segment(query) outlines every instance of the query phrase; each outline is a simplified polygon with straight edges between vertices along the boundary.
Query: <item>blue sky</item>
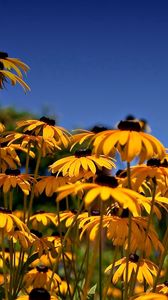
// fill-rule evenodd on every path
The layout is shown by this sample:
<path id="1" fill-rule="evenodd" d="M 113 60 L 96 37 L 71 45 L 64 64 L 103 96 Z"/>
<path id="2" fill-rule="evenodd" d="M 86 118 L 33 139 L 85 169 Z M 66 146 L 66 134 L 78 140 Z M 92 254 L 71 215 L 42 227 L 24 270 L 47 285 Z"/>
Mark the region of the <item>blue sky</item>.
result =
<path id="1" fill-rule="evenodd" d="M 168 1 L 124 1 L 75 0 L 19 1 L 1 0 L 1 51 L 7 51 L 10 57 L 18 57 L 28 64 L 31 68 L 25 80 L 31 86 L 31 92 L 25 95 L 20 86 L 12 88 L 8 85 L 6 89 L 0 92 L 0 105 L 5 106 L 12 105 L 19 109 L 29 110 L 39 115 L 46 114 L 56 116 L 59 124 L 69 129 L 78 127 L 88 128 L 96 123 L 112 126 L 129 114 L 133 114 L 137 117 L 147 119 L 152 127 L 152 133 L 168 147 L 168 21 Z"/>

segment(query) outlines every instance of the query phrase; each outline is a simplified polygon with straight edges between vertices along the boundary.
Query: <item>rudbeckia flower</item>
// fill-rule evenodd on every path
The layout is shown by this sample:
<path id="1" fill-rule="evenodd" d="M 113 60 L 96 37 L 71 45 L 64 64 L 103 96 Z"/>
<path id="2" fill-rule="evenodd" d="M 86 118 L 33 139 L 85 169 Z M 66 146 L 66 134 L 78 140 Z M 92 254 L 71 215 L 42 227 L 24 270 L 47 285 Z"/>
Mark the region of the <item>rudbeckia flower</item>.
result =
<path id="1" fill-rule="evenodd" d="M 23 132 L 30 132 L 33 136 L 33 134 L 37 136 L 37 135 L 41 135 L 42 136 L 46 139 L 50 138 L 54 138 L 56 142 L 64 145 L 64 147 L 68 147 L 70 140 L 70 133 L 62 127 L 56 126 L 55 125 L 55 120 L 47 118 L 48 117 L 43 116 L 38 120 L 29 120 L 21 121 L 17 122 L 17 129 L 23 129 Z"/>
<path id="2" fill-rule="evenodd" d="M 134 158 L 139 157 L 139 163 L 143 163 L 144 161 L 156 156 L 158 158 L 162 159 L 165 155 L 165 149 L 161 142 L 153 136 L 141 131 L 141 127 L 139 122 L 129 121 L 121 121 L 118 125 L 118 129 L 112 130 L 108 130 L 101 132 L 94 136 L 93 140 L 94 152 L 97 154 L 102 154 L 109 155 L 116 148 L 120 154 L 123 161 L 131 162 Z"/>
<path id="3" fill-rule="evenodd" d="M 38 225 L 41 224 L 45 226 L 46 226 L 50 223 L 55 224 L 53 225 L 57 226 L 56 219 L 56 214 L 47 212 L 41 210 L 36 212 L 31 216 L 29 220 L 32 224 L 33 229 L 34 228 L 38 228 Z"/>
<path id="4" fill-rule="evenodd" d="M 131 232 L 130 251 L 135 252 L 136 250 L 140 250 L 145 251 L 146 255 L 149 256 L 153 247 L 157 251 L 162 252 L 164 249 L 162 243 L 158 239 L 157 235 L 151 225 L 146 236 L 147 224 L 147 219 L 140 217 L 132 217 L 131 226 Z M 108 239 L 112 241 L 114 246 L 122 246 L 127 250 L 128 242 L 129 222 L 129 218 L 121 218 L 117 216 L 113 216 L 103 215 L 102 224 L 102 229 L 106 229 L 106 234 Z M 100 225 L 100 210 L 91 210 L 91 216 L 83 216 L 79 221 L 79 228 L 81 231 L 80 235 L 80 239 L 82 238 L 84 233 L 87 231 L 89 235 L 90 240 L 93 241 L 99 237 Z"/>
<path id="5" fill-rule="evenodd" d="M 58 187 L 65 185 L 69 180 L 69 178 L 64 176 L 63 177 L 61 173 L 57 176 L 53 174 L 53 176 L 42 176 L 38 177 L 38 181 L 35 187 L 35 191 L 36 195 L 40 194 L 41 195 L 44 191 L 47 197 L 51 197 L 56 191 Z"/>
<path id="6" fill-rule="evenodd" d="M 6 169 L 5 173 L 3 174 L 2 172 L 0 175 L 0 187 L 3 187 L 3 192 L 5 193 L 9 192 L 9 190 L 17 187 L 18 186 L 22 191 L 25 195 L 28 195 L 31 189 L 31 185 L 30 185 L 34 180 L 34 178 L 27 174 L 20 174 L 20 170 L 18 169 L 13 170 L 11 169 Z"/>
<path id="7" fill-rule="evenodd" d="M 143 283 L 145 279 L 147 283 L 151 286 L 153 285 L 153 277 L 157 276 L 158 267 L 152 262 L 146 259 L 140 259 L 138 255 L 136 254 L 130 254 L 129 256 L 128 269 L 128 282 L 130 281 L 131 277 L 132 274 L 136 274 L 137 267 L 139 262 L 139 267 L 137 275 L 137 280 L 139 283 Z M 124 281 L 126 280 L 126 257 L 124 257 L 116 261 L 114 266 L 117 267 L 113 276 L 112 279 L 113 284 L 116 284 L 122 276 Z M 111 265 L 106 268 L 105 273 L 107 273 L 111 270 L 112 266 L 113 265 Z"/>
<path id="8" fill-rule="evenodd" d="M 14 215 L 13 215 L 11 210 L 1 207 L 0 208 L 0 232 L 3 232 L 1 231 L 8 233 L 12 232 L 16 229 L 14 228 L 17 227 L 22 231 L 28 231 L 27 226 L 18 218 Z"/>
<path id="9" fill-rule="evenodd" d="M 57 258 L 57 254 L 60 253 L 61 247 L 62 249 L 62 244 L 60 236 L 54 234 L 57 234 L 55 233 L 51 236 L 47 237 L 47 240 L 53 244 L 53 248 L 51 249 L 50 253 L 53 258 Z M 64 259 L 67 260 L 72 260 L 72 255 L 70 251 L 70 247 L 69 246 L 71 245 L 71 241 L 68 239 L 67 238 L 65 243 L 64 241 Z M 62 260 L 62 255 L 60 255 L 59 258 L 59 260 Z M 65 244 L 66 246 L 66 252 L 65 249 Z"/>
<path id="10" fill-rule="evenodd" d="M 53 246 L 52 242 L 49 241 L 47 237 L 43 237 L 41 232 L 37 231 L 38 230 L 31 229 L 30 231 L 31 233 L 31 237 L 32 235 L 33 241 L 32 245 L 35 253 L 36 251 L 39 255 L 40 258 L 43 255 L 41 254 L 48 253 L 53 247 Z"/>
<path id="11" fill-rule="evenodd" d="M 76 210 L 70 210 L 72 211 L 68 210 L 70 211 L 64 211 L 59 213 L 59 217 L 60 221 L 61 222 L 65 221 L 65 225 L 66 227 L 70 227 L 71 226 L 78 211 Z M 77 218 L 76 222 L 77 222 L 82 219 L 86 217 L 88 217 L 88 212 L 82 212 L 84 213 L 80 213 Z M 57 219 L 59 218 L 57 217 L 56 217 Z"/>
<path id="12" fill-rule="evenodd" d="M 16 227 L 14 231 L 9 235 L 10 239 L 11 237 L 13 242 L 15 245 L 18 241 L 19 243 L 24 250 L 28 249 L 32 246 L 33 240 L 30 234 L 27 232 L 24 232 L 20 230 Z M 26 230 L 28 231 L 28 229 Z"/>
<path id="13" fill-rule="evenodd" d="M 41 136 L 39 136 L 31 135 L 28 131 L 26 134 L 26 132 L 24 133 L 13 133 L 6 136 L 5 139 L 9 141 L 8 146 L 14 144 L 12 143 L 18 142 L 21 148 L 22 147 L 24 149 L 29 149 L 27 148 L 33 149 L 31 148 L 35 147 L 39 150 L 42 150 L 42 157 L 44 157 L 48 154 L 52 154 L 55 150 L 59 150 L 61 149 L 57 143 L 54 138 L 45 138 Z"/>
<path id="14" fill-rule="evenodd" d="M 54 276 L 53 273 L 47 266 L 44 265 L 40 265 L 26 273 L 23 280 L 24 286 L 27 290 L 29 287 L 38 288 L 42 288 L 42 287 L 48 290 L 49 291 L 51 278 L 52 278 L 52 282 L 51 289 L 52 290 L 58 287 L 58 285 L 61 283 L 61 279 L 58 274 L 54 273 Z M 52 276 L 53 274 L 53 278 Z"/>
<path id="15" fill-rule="evenodd" d="M 100 170 L 104 167 L 108 169 L 112 169 L 112 167 L 115 167 L 113 160 L 105 157 L 101 156 L 92 155 L 90 149 L 80 149 L 82 150 L 77 150 L 74 155 L 66 157 L 63 158 L 56 161 L 56 162 L 49 166 L 49 168 L 52 172 L 53 173 L 58 172 L 58 175 L 61 171 L 63 175 L 63 176 L 76 177 L 80 176 L 80 172 L 85 173 L 87 173 L 91 171 L 93 175 L 95 175 L 98 168 Z"/>
<path id="16" fill-rule="evenodd" d="M 91 140 L 95 135 L 96 134 L 103 131 L 107 130 L 107 128 L 103 126 L 97 126 L 99 125 L 94 126 L 91 130 L 91 131 L 80 129 L 73 130 L 78 132 L 77 133 L 73 135 L 72 135 L 71 139 L 71 143 L 72 143 L 71 149 L 77 144 L 81 145 L 87 142 L 90 142 Z"/>
<path id="17" fill-rule="evenodd" d="M 162 294 L 154 293 L 143 293 L 143 294 L 135 298 L 136 297 L 129 299 L 132 300 L 134 299 L 135 300 L 168 300 L 168 297 Z"/>
<path id="18" fill-rule="evenodd" d="M 15 169 L 19 166 L 21 166 L 20 159 L 16 151 L 19 151 L 27 153 L 28 152 L 27 149 L 25 149 L 15 144 L 13 144 L 9 146 L 5 146 L 1 145 L 0 150 L 1 164 L 1 168 L 3 172 L 8 168 Z M 29 154 L 33 159 L 35 155 L 32 151 L 31 152 L 30 150 Z"/>
<path id="19" fill-rule="evenodd" d="M 29 90 L 30 90 L 29 86 L 24 82 L 22 78 L 23 78 L 21 71 L 23 71 L 26 73 L 29 69 L 29 67 L 24 63 L 18 59 L 16 58 L 9 58 L 7 53 L 3 52 L 0 52 L 0 89 L 3 89 L 4 87 L 4 82 L 6 82 L 8 78 L 10 80 L 12 85 L 16 85 L 16 83 L 18 83 L 22 86 L 25 91 L 25 92 Z M 16 74 L 12 73 L 11 70 L 13 70 L 17 73 Z"/>
<path id="20" fill-rule="evenodd" d="M 146 181 L 151 182 L 151 179 L 155 178 L 157 182 L 158 189 L 161 191 L 167 187 L 168 185 L 168 168 L 167 168 L 162 165 L 160 160 L 155 158 L 150 158 L 152 159 L 148 160 L 146 165 L 144 164 L 131 167 L 131 178 L 132 188 L 137 191 L 142 184 L 142 183 Z M 127 179 L 124 179 L 122 182 L 123 185 L 125 185 L 127 181 Z"/>
<path id="21" fill-rule="evenodd" d="M 32 262 L 31 267 L 35 267 L 34 268 L 38 266 L 39 265 L 44 265 L 48 267 L 52 267 L 52 264 L 53 266 L 55 262 L 56 264 L 57 258 L 58 257 L 53 257 L 50 252 L 45 254 L 44 254 L 39 258 L 33 261 L 33 264 Z"/>
<path id="22" fill-rule="evenodd" d="M 141 213 L 141 206 L 149 213 L 151 208 L 150 201 L 148 200 L 142 195 L 132 190 L 126 188 L 118 187 L 118 183 L 116 178 L 112 176 L 97 176 L 95 183 L 84 183 L 78 184 L 80 183 L 68 185 L 58 188 L 57 193 L 58 191 L 57 201 L 59 201 L 71 194 L 75 195 L 80 191 L 87 191 L 84 197 L 84 200 L 86 207 L 90 207 L 94 203 L 96 199 L 100 198 L 103 202 L 108 201 L 118 202 L 120 206 L 124 208 L 124 209 L 128 208 L 134 216 L 139 216 Z"/>

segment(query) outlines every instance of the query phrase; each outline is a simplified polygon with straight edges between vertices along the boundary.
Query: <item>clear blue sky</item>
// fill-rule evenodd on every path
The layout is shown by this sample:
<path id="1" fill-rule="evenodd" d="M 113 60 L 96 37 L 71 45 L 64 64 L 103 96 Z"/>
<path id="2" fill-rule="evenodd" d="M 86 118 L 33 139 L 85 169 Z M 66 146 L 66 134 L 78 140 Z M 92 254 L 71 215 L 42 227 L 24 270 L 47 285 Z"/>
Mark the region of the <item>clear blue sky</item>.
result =
<path id="1" fill-rule="evenodd" d="M 4 106 L 12 105 L 20 109 L 27 109 L 40 115 L 46 112 L 50 115 L 56 115 L 60 125 L 70 129 L 77 127 L 88 128 L 96 123 L 101 123 L 109 126 L 113 125 L 130 113 L 140 118 L 147 118 L 152 128 L 152 132 L 168 147 L 168 16 L 168 1 L 143 0 L 139 1 L 119 0 L 51 0 L 45 1 L 41 0 L 17 1 L 1 0 L 1 32 L 0 36 L 1 46 L 0 50 L 8 52 L 10 57 L 18 57 L 28 64 L 31 68 L 26 80 L 31 88 L 31 92 L 25 95 L 20 87 L 13 88 L 8 85 L 6 90 L 0 92 L 0 104 Z"/>

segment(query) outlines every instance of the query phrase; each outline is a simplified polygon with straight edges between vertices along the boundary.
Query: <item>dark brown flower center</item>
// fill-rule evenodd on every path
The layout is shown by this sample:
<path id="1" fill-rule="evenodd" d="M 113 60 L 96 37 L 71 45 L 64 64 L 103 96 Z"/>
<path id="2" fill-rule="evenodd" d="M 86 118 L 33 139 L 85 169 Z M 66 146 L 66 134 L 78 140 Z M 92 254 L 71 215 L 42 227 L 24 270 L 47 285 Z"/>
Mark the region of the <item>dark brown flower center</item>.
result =
<path id="1" fill-rule="evenodd" d="M 141 127 L 139 123 L 140 122 L 133 121 L 129 121 L 129 120 L 127 121 L 120 121 L 120 123 L 118 125 L 118 129 L 123 130 L 133 131 L 137 131 L 137 132 L 141 131 Z"/>
<path id="2" fill-rule="evenodd" d="M 97 133 L 107 130 L 108 130 L 108 128 L 104 126 L 95 125 L 91 130 L 92 132 L 96 134 Z"/>
<path id="3" fill-rule="evenodd" d="M 29 300 L 50 300 L 51 298 L 49 293 L 46 289 L 42 288 L 35 288 L 30 292 L 29 296 Z"/>
<path id="4" fill-rule="evenodd" d="M 42 236 L 42 233 L 36 230 L 32 229 L 31 228 L 30 232 L 35 235 L 39 238 L 43 237 Z"/>
<path id="5" fill-rule="evenodd" d="M 8 57 L 8 54 L 5 52 L 0 52 L 0 59 L 4 59 Z"/>
<path id="6" fill-rule="evenodd" d="M 118 182 L 116 178 L 112 176 L 104 176 L 106 175 L 102 176 L 100 175 L 96 177 L 95 182 L 96 183 L 103 186 L 107 186 L 109 187 L 116 188 L 118 186 Z"/>
<path id="7" fill-rule="evenodd" d="M 75 153 L 75 157 L 79 158 L 82 157 L 90 156 L 91 154 L 91 149 L 78 149 L 80 150 L 76 150 Z"/>
<path id="8" fill-rule="evenodd" d="M 2 62 L 0 62 L 0 70 L 3 70 L 4 68 L 4 66 Z"/>
<path id="9" fill-rule="evenodd" d="M 129 257 L 129 261 L 134 262 L 134 263 L 138 262 L 139 258 L 140 257 L 136 254 L 130 254 Z"/>
<path id="10" fill-rule="evenodd" d="M 6 169 L 5 174 L 7 175 L 11 175 L 16 176 L 20 175 L 20 170 L 18 169 L 8 169 L 10 168 Z"/>
<path id="11" fill-rule="evenodd" d="M 100 210 L 91 210 L 91 216 L 100 216 Z"/>
<path id="12" fill-rule="evenodd" d="M 40 272 L 46 273 L 48 271 L 48 267 L 44 265 L 40 265 L 36 267 L 37 271 Z"/>
<path id="13" fill-rule="evenodd" d="M 0 212 L 1 212 L 5 214 L 12 214 L 12 210 L 2 207 L 0 207 Z"/>
<path id="14" fill-rule="evenodd" d="M 55 120 L 48 118 L 44 116 L 39 119 L 39 120 L 51 126 L 55 126 Z"/>
<path id="15" fill-rule="evenodd" d="M 159 167 L 160 165 L 160 159 L 152 158 L 147 161 L 147 166 Z"/>
<path id="16" fill-rule="evenodd" d="M 128 218 L 129 216 L 129 210 L 126 208 L 125 210 L 124 208 L 121 214 L 121 218 Z"/>

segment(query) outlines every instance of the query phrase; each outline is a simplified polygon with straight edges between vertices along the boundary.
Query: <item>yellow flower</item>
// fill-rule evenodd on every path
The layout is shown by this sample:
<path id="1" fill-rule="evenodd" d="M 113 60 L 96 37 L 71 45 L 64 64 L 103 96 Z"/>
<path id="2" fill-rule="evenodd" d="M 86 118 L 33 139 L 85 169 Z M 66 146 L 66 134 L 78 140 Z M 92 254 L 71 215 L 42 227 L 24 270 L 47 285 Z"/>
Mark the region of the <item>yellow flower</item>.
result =
<path id="1" fill-rule="evenodd" d="M 17 226 L 14 231 L 10 234 L 10 238 L 12 238 L 14 244 L 18 242 L 19 242 L 19 243 L 24 250 L 28 249 L 32 246 L 33 240 L 31 236 L 28 232 L 25 232 L 18 230 Z"/>
<path id="2" fill-rule="evenodd" d="M 55 120 L 53 120 L 43 116 L 38 120 L 26 120 L 17 122 L 18 127 L 16 128 L 19 129 L 23 128 L 23 132 L 29 132 L 33 135 L 39 135 L 43 136 L 44 139 L 53 138 L 56 140 L 57 144 L 61 143 L 62 144 L 66 147 L 69 145 L 70 139 L 70 133 L 62 127 L 56 126 L 55 125 Z"/>
<path id="3" fill-rule="evenodd" d="M 32 262 L 31 267 L 37 267 L 39 265 L 44 265 L 48 267 L 50 267 L 57 261 L 57 257 L 53 257 L 50 252 L 45 254 L 44 254 L 39 258 L 33 261 L 33 264 Z"/>
<path id="4" fill-rule="evenodd" d="M 163 246 L 158 239 L 157 235 L 152 226 L 149 227 L 148 233 L 146 236 L 147 224 L 147 219 L 140 217 L 132 217 L 131 230 L 130 252 L 135 252 L 136 250 L 140 250 L 145 251 L 147 256 L 151 255 L 152 248 L 159 252 L 164 250 Z M 114 246 L 122 246 L 127 249 L 128 242 L 129 222 L 128 217 L 122 217 L 106 215 L 103 215 L 102 224 L 102 228 L 106 229 L 107 233 L 107 238 L 112 241 Z M 88 216 L 88 213 L 83 213 L 82 217 L 79 220 L 79 228 L 81 231 L 80 235 L 80 239 L 82 238 L 84 233 L 87 231 L 89 235 L 90 240 L 93 241 L 99 236 L 100 218 L 100 210 L 91 210 L 91 216 Z"/>
<path id="5" fill-rule="evenodd" d="M 27 226 L 18 218 L 14 215 L 13 215 L 11 210 L 1 207 L 0 208 L 0 232 L 4 232 L 9 233 L 13 232 L 15 229 L 15 227 L 18 227 L 21 231 L 26 232 L 28 231 Z"/>
<path id="6" fill-rule="evenodd" d="M 42 287 L 48 290 L 49 291 L 51 278 L 52 278 L 52 284 L 51 288 L 52 290 L 58 287 L 58 286 L 61 282 L 61 280 L 58 274 L 54 273 L 53 278 L 52 277 L 52 271 L 48 269 L 48 267 L 44 265 L 40 265 L 35 268 L 31 270 L 26 274 L 25 275 L 23 280 L 24 286 L 26 289 L 30 287 L 37 288 L 42 288 Z"/>
<path id="7" fill-rule="evenodd" d="M 131 170 L 131 176 L 132 188 L 137 191 L 142 184 L 142 183 L 146 181 L 151 182 L 151 179 L 156 178 L 158 187 L 157 189 L 158 191 L 162 191 L 166 189 L 168 185 L 168 168 L 164 167 L 161 163 L 159 159 L 153 158 L 149 160 L 148 160 L 146 165 L 144 164 L 132 167 Z M 127 179 L 125 179 L 122 181 L 122 185 L 125 185 L 127 181 Z"/>
<path id="8" fill-rule="evenodd" d="M 131 298 L 130 300 L 132 299 L 137 300 L 168 300 L 168 297 L 162 294 L 154 293 L 143 293 L 143 294 L 135 298 Z"/>
<path id="9" fill-rule="evenodd" d="M 24 63 L 18 59 L 14 58 L 9 58 L 7 53 L 3 52 L 0 52 L 0 89 L 3 89 L 4 87 L 4 82 L 8 79 L 10 80 L 12 85 L 14 85 L 18 82 L 23 88 L 26 91 L 30 90 L 29 86 L 24 82 L 22 78 L 23 78 L 22 74 L 20 70 L 24 71 L 26 73 L 29 69 L 29 67 Z M 9 70 L 13 69 L 16 73 L 17 74 L 14 74 Z"/>
<path id="10" fill-rule="evenodd" d="M 36 195 L 41 194 L 45 191 L 46 196 L 49 197 L 53 195 L 56 192 L 57 188 L 64 185 L 68 182 L 69 178 L 62 176 L 61 172 L 59 175 L 60 176 L 54 176 L 54 173 L 53 176 L 41 176 L 37 178 L 40 179 L 37 183 L 35 187 L 35 191 Z"/>
<path id="11" fill-rule="evenodd" d="M 147 283 L 151 286 L 153 285 L 153 277 L 156 277 L 158 269 L 158 267 L 152 262 L 146 259 L 140 259 L 138 255 L 134 254 L 130 254 L 129 256 L 128 269 L 128 283 L 131 279 L 131 275 L 136 273 L 137 268 L 139 262 L 139 267 L 137 275 L 137 280 L 139 283 L 143 283 L 145 279 Z M 114 284 L 116 284 L 122 276 L 124 281 L 126 280 L 126 257 L 124 257 L 116 261 L 114 266 L 117 267 L 112 278 L 113 285 Z M 111 265 L 106 268 L 105 273 L 107 273 L 111 270 L 112 266 L 113 265 Z"/>
<path id="12" fill-rule="evenodd" d="M 33 177 L 27 174 L 20 174 L 20 170 L 18 169 L 13 170 L 11 169 L 6 169 L 5 174 L 1 173 L 0 176 L 0 187 L 3 187 L 3 192 L 6 193 L 10 191 L 10 189 L 14 189 L 17 185 L 20 188 L 25 195 L 28 195 L 31 189 L 31 187 L 30 183 L 34 181 Z"/>
<path id="13" fill-rule="evenodd" d="M 96 134 L 103 131 L 107 130 L 107 128 L 103 126 L 95 125 L 97 126 L 94 126 L 91 130 L 91 131 L 80 129 L 73 130 L 78 132 L 77 133 L 73 135 L 72 134 L 71 140 L 71 144 L 72 142 L 71 150 L 76 144 L 83 145 L 81 144 L 85 143 L 89 141 L 89 143 L 95 134 Z"/>
<path id="14" fill-rule="evenodd" d="M 91 171 L 93 175 L 95 175 L 98 168 L 100 170 L 104 167 L 108 169 L 113 169 L 111 168 L 116 166 L 112 160 L 112 159 L 101 156 L 92 155 L 90 149 L 80 149 L 82 150 L 77 150 L 74 155 L 66 157 L 63 158 L 56 161 L 56 162 L 49 166 L 49 168 L 52 172 L 53 173 L 58 172 L 58 175 L 61 171 L 63 175 L 64 176 L 75 177 L 79 176 L 81 172 L 86 174 Z"/>
<path id="15" fill-rule="evenodd" d="M 38 136 L 32 135 L 28 132 L 24 132 L 26 133 L 13 133 L 6 136 L 5 139 L 9 141 L 8 146 L 11 145 L 13 145 L 14 142 L 19 142 L 20 147 L 28 149 L 29 147 L 32 149 L 34 147 L 41 151 L 42 148 L 42 157 L 44 157 L 48 154 L 52 154 L 56 149 L 59 150 L 61 149 L 58 144 L 54 138 L 45 138 L 41 136 Z"/>
<path id="16" fill-rule="evenodd" d="M 64 211 L 59 213 L 59 217 L 60 221 L 61 222 L 65 221 L 65 225 L 66 227 L 70 227 L 72 224 L 77 213 L 77 210 L 70 210 L 72 211 L 68 210 L 70 211 Z M 83 219 L 86 217 L 88 217 L 88 212 L 84 212 L 80 214 L 79 214 L 76 221 Z M 58 221 L 58 216 L 57 218 L 57 223 Z"/>
<path id="17" fill-rule="evenodd" d="M 27 149 L 25 149 L 15 144 L 13 144 L 9 146 L 5 146 L 5 147 L 1 145 L 0 150 L 1 164 L 1 168 L 3 172 L 8 168 L 14 169 L 21 165 L 19 156 L 18 156 L 16 151 L 22 151 L 26 153 L 27 153 Z M 31 151 L 30 150 L 29 155 L 33 158 L 35 156 L 33 152 Z"/>
<path id="18" fill-rule="evenodd" d="M 86 207 L 89 207 L 98 198 L 104 202 L 110 200 L 108 201 L 118 202 L 120 206 L 124 208 L 128 208 L 134 216 L 139 216 L 141 213 L 141 206 L 149 213 L 151 208 L 150 203 L 144 196 L 132 190 L 126 188 L 118 187 L 118 183 L 116 178 L 111 176 L 100 176 L 102 175 L 96 177 L 95 183 L 84 183 L 79 184 L 79 183 L 68 185 L 58 188 L 57 192 L 59 193 L 57 197 L 57 201 L 59 201 L 71 194 L 76 194 L 80 191 L 85 191 L 89 190 L 84 197 Z"/>
<path id="19" fill-rule="evenodd" d="M 46 226 L 50 223 L 52 223 L 56 226 L 57 226 L 56 219 L 56 214 L 47 212 L 40 210 L 42 211 L 38 211 L 33 214 L 30 218 L 30 222 L 32 223 L 32 227 L 37 229 L 39 224 L 44 224 L 42 225 Z"/>
<path id="20" fill-rule="evenodd" d="M 158 139 L 144 132 L 141 132 L 141 127 L 139 122 L 129 121 L 121 121 L 118 126 L 118 129 L 112 130 L 108 130 L 101 132 L 94 136 L 93 141 L 94 150 L 96 154 L 102 154 L 109 155 L 116 148 L 120 154 L 123 161 L 131 162 L 134 158 L 139 157 L 139 163 L 143 163 L 142 162 L 156 156 L 161 159 L 165 156 L 165 149 Z"/>
<path id="21" fill-rule="evenodd" d="M 48 253 L 49 250 L 53 249 L 54 246 L 53 246 L 52 242 L 49 241 L 47 237 L 43 237 L 41 232 L 40 232 L 36 230 L 32 229 L 30 230 L 31 234 L 31 235 L 33 239 L 33 245 L 32 243 L 34 250 L 35 253 L 36 251 L 39 255 L 40 258 L 44 253 Z"/>

